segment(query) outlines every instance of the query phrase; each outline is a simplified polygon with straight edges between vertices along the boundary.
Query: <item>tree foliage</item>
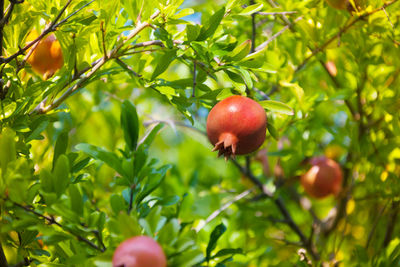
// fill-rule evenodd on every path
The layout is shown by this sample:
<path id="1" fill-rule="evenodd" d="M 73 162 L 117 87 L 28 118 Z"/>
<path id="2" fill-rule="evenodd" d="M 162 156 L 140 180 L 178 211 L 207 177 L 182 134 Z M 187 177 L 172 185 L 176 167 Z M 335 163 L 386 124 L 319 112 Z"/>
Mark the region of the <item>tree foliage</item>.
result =
<path id="1" fill-rule="evenodd" d="M 168 266 L 302 266 L 341 263 L 345 265 L 400 266 L 400 245 L 398 220 L 400 187 L 400 79 L 400 0 L 367 0 L 360 9 L 350 0 L 352 11 L 334 9 L 322 0 L 187 1 L 179 0 L 132 1 L 84 0 L 37 1 L 2 0 L 0 17 L 0 266 L 110 266 L 113 252 L 121 241 L 142 234 L 152 237 L 163 247 L 168 259 Z M 208 111 L 220 100 L 234 94 L 245 95 L 259 102 L 266 110 L 268 117 L 267 138 L 260 152 L 227 161 L 216 158 L 205 135 L 205 124 Z M 309 158 L 324 154 L 334 158 L 343 168 L 343 190 L 338 196 L 317 200 L 307 196 L 299 182 L 299 176 L 307 171 Z M 60 43 L 64 58 L 64 66 L 51 77 L 43 77 L 34 72 L 27 59 L 35 46 L 49 34 L 54 34 Z M 27 37 L 34 29 L 40 34 L 34 41 L 27 41 Z"/>

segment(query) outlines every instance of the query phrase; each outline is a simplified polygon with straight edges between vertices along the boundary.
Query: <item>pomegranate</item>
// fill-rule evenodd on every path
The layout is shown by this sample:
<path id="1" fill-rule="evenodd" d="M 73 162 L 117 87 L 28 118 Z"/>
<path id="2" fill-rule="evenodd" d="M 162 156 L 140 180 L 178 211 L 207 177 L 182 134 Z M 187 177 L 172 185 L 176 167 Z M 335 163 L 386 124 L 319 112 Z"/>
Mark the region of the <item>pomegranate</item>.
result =
<path id="1" fill-rule="evenodd" d="M 217 103 L 211 110 L 207 119 L 207 134 L 210 141 L 214 146 L 213 151 L 219 150 L 218 156 L 224 155 L 225 159 L 227 159 L 231 156 L 247 154 L 257 150 L 264 142 L 266 134 L 267 120 L 266 113 L 262 106 L 252 99 L 245 97 L 235 95 L 237 96 L 231 96 Z"/>
<path id="2" fill-rule="evenodd" d="M 341 186 L 343 177 L 341 168 L 338 163 L 331 159 L 322 156 L 320 157 L 315 157 L 310 160 L 312 166 L 305 174 L 301 176 L 301 183 L 305 191 L 311 196 L 317 198 L 323 198 L 331 194 L 336 195 L 341 191 Z"/>
<path id="3" fill-rule="evenodd" d="M 115 251 L 113 257 L 112 263 L 113 267 L 167 267 L 167 260 L 165 255 L 160 245 L 155 241 L 151 238 L 146 236 L 138 236 L 126 240 L 119 245 Z"/>
<path id="4" fill-rule="evenodd" d="M 44 38 L 43 38 L 32 52 L 27 61 L 32 66 L 33 70 L 42 75 L 46 79 L 50 77 L 58 70 L 62 68 L 64 62 L 63 57 L 62 50 L 59 42 L 53 34 L 51 34 Z M 27 38 L 27 42 L 30 42 L 36 39 L 40 34 L 35 30 L 30 32 Z"/>

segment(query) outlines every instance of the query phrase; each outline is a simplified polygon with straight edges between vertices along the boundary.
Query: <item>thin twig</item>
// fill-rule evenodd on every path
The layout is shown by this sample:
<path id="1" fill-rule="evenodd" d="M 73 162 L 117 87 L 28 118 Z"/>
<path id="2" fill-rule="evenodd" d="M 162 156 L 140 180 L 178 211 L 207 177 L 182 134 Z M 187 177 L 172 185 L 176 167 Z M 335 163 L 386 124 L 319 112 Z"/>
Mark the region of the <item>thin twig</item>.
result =
<path id="1" fill-rule="evenodd" d="M 289 25 L 284 26 L 280 31 L 276 33 L 270 38 L 266 41 L 255 48 L 255 51 L 259 51 L 266 47 L 267 45 L 281 35 L 287 30 L 291 27 L 292 27 L 292 24 L 287 24 Z M 299 16 L 301 17 L 296 18 L 293 23 L 295 23 L 303 19 L 303 16 Z"/>
<path id="2" fill-rule="evenodd" d="M 385 205 L 382 207 L 377 216 L 375 219 L 375 220 L 368 235 L 367 241 L 365 247 L 367 250 L 372 239 L 374 233 L 379 221 L 382 216 L 383 212 L 385 211 L 387 206 L 389 203 L 389 201 L 387 201 Z"/>
<path id="3" fill-rule="evenodd" d="M 30 42 L 22 48 L 21 48 L 14 54 L 6 58 L 0 57 L 0 63 L 8 63 L 18 56 L 23 54 L 30 48 L 37 43 L 42 40 L 44 36 L 51 32 L 55 31 L 56 29 L 61 23 L 56 24 L 66 9 L 70 4 L 72 0 L 69 0 L 65 5 L 60 11 L 56 17 L 45 29 L 36 39 Z M 67 20 L 63 20 L 64 23 Z"/>
<path id="4" fill-rule="evenodd" d="M 104 57 L 106 60 L 108 56 L 107 53 L 105 41 L 105 36 L 106 32 L 104 26 L 104 21 L 101 21 L 100 25 L 102 36 L 102 44 L 104 56 Z"/>
<path id="5" fill-rule="evenodd" d="M 245 168 L 240 165 L 237 161 L 231 158 L 231 160 L 234 164 L 240 171 L 240 172 L 248 177 L 263 193 L 267 197 L 273 200 L 275 204 L 278 208 L 281 213 L 284 217 L 287 224 L 299 237 L 302 244 L 307 250 L 314 259 L 318 260 L 320 257 L 318 253 L 312 243 L 310 239 L 307 239 L 305 235 L 300 228 L 294 221 L 282 199 L 279 197 L 274 197 L 273 193 L 268 190 L 259 179 L 253 175 L 249 168 Z"/>
<path id="6" fill-rule="evenodd" d="M 134 71 L 132 67 L 127 64 L 119 58 L 116 58 L 116 61 L 125 68 L 129 70 L 134 76 L 138 77 L 142 77 L 143 76 Z"/>
<path id="7" fill-rule="evenodd" d="M 294 14 L 298 12 L 296 11 L 282 11 L 280 12 L 256 12 L 255 14 L 268 16 L 269 15 L 285 15 Z"/>
<path id="8" fill-rule="evenodd" d="M 165 48 L 162 47 L 158 49 L 146 49 L 134 51 L 125 52 L 123 53 L 124 57 L 126 55 L 131 55 L 140 53 L 153 52 L 160 51 Z"/>
<path id="9" fill-rule="evenodd" d="M 54 25 L 54 30 L 56 30 L 60 25 L 64 23 L 73 16 L 89 5 L 95 1 L 93 0 L 92 0 L 73 12 L 68 16 L 64 19 L 62 20 L 58 23 Z"/>
<path id="10" fill-rule="evenodd" d="M 397 220 L 398 212 L 399 214 L 399 209 L 400 201 L 393 201 L 392 204 L 392 213 L 389 219 L 385 236 L 383 243 L 383 247 L 387 247 L 389 244 L 391 240 Z"/>
<path id="11" fill-rule="evenodd" d="M 5 15 L 1 20 L 0 18 L 0 28 L 4 27 L 9 21 L 10 18 L 16 4 L 23 3 L 21 2 L 16 2 L 10 1 L 10 3 L 6 10 Z M 4 0 L 3 1 L 4 3 Z"/>
<path id="12" fill-rule="evenodd" d="M 311 54 L 306 58 L 303 61 L 297 68 L 296 70 L 298 70 L 302 69 L 309 60 L 313 57 L 320 52 L 325 50 L 326 46 L 327 47 L 335 40 L 350 29 L 353 26 L 358 22 L 363 20 L 369 16 L 375 13 L 385 9 L 387 7 L 395 3 L 400 0 L 392 0 L 392 1 L 385 3 L 382 7 L 375 9 L 360 16 L 355 19 L 346 25 L 324 43 L 320 46 L 314 49 Z"/>
<path id="13" fill-rule="evenodd" d="M 39 114 L 43 114 L 48 112 L 58 107 L 62 103 L 73 93 L 77 90 L 81 88 L 93 75 L 93 74 L 112 58 L 117 58 L 118 56 L 117 54 L 122 47 L 139 33 L 146 28 L 150 26 L 150 22 L 144 22 L 140 24 L 135 28 L 131 31 L 124 41 L 119 44 L 109 53 L 107 58 L 103 57 L 95 62 L 98 62 L 93 66 L 89 72 L 76 83 L 72 86 L 67 89 L 63 94 L 49 105 L 45 107 L 35 108 Z M 150 18 L 153 19 L 157 17 L 160 13 L 158 9 Z"/>
<path id="14" fill-rule="evenodd" d="M 256 24 L 255 20 L 256 14 L 254 13 L 252 15 L 251 13 L 252 29 L 251 44 L 251 53 L 254 53 L 255 51 L 256 32 Z M 250 3 L 252 6 L 255 3 L 254 0 L 251 0 Z"/>
<path id="15" fill-rule="evenodd" d="M 385 8 L 383 6 L 382 9 L 384 12 L 392 28 L 393 30 L 394 28 L 394 26 L 390 19 L 390 18 Z"/>
<path id="16" fill-rule="evenodd" d="M 337 89 L 341 88 L 341 86 L 339 82 L 336 78 L 336 77 L 332 75 L 332 74 L 328 69 L 325 63 L 321 60 L 319 60 L 320 64 L 322 65 L 324 69 L 331 79 L 334 85 Z M 354 109 L 351 103 L 348 99 L 346 99 L 344 100 L 345 104 L 349 110 L 354 119 L 356 119 L 358 115 L 357 116 L 357 112 Z"/>
<path id="17" fill-rule="evenodd" d="M 230 201 L 225 204 L 221 207 L 215 211 L 208 217 L 207 218 L 203 224 L 201 224 L 197 227 L 196 227 L 195 231 L 198 232 L 206 225 L 213 220 L 221 213 L 229 207 L 234 203 L 240 200 L 248 195 L 255 190 L 255 187 L 244 191 L 238 195 L 236 196 Z"/>

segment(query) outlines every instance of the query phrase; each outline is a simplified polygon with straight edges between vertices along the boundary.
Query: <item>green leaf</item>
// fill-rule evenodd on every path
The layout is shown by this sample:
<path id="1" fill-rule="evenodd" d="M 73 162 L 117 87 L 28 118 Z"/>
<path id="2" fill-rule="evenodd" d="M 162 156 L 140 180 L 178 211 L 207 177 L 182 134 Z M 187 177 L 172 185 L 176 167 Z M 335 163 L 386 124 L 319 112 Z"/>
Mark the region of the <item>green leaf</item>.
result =
<path id="1" fill-rule="evenodd" d="M 25 142 L 27 142 L 27 143 L 33 140 L 39 140 L 43 139 L 40 134 L 46 129 L 49 124 L 49 120 L 48 119 L 44 119 L 44 120 L 40 122 L 37 126 L 30 134 L 26 139 Z"/>
<path id="2" fill-rule="evenodd" d="M 128 100 L 126 100 L 122 103 L 121 110 L 121 124 L 124 134 L 125 141 L 127 145 L 128 148 L 133 152 L 136 148 L 138 139 L 139 131 L 139 122 L 138 117 L 135 106 Z"/>
<path id="3" fill-rule="evenodd" d="M 118 157 L 118 156 L 111 152 L 109 152 L 103 149 L 89 144 L 81 143 L 76 146 L 76 149 L 81 150 L 92 157 L 98 160 L 102 161 L 108 165 L 120 174 L 125 176 L 125 173 L 122 167 L 122 165 L 121 161 Z"/>
<path id="4" fill-rule="evenodd" d="M 253 88 L 253 82 L 251 77 L 250 72 L 240 67 L 239 67 L 235 70 L 237 71 L 241 74 L 240 75 L 248 88 Z"/>
<path id="5" fill-rule="evenodd" d="M 211 259 L 211 255 L 212 251 L 215 249 L 218 240 L 226 230 L 227 229 L 224 224 L 223 225 L 222 223 L 215 227 L 210 236 L 210 239 L 206 249 L 206 260 L 207 262 Z"/>
<path id="6" fill-rule="evenodd" d="M 167 218 L 161 215 L 162 208 L 160 207 L 162 206 L 155 206 L 148 215 L 145 220 L 146 220 L 151 230 L 151 233 L 156 233 L 160 231 L 162 227 L 166 224 L 167 220 Z"/>
<path id="7" fill-rule="evenodd" d="M 110 198 L 110 204 L 112 209 L 115 214 L 119 214 L 122 211 L 126 210 L 126 206 L 124 200 L 122 196 L 116 194 L 112 194 Z"/>
<path id="8" fill-rule="evenodd" d="M 225 256 L 227 255 L 242 254 L 243 254 L 243 250 L 240 248 L 232 249 L 234 248 L 230 249 L 229 248 L 227 249 L 222 249 L 216 253 L 216 254 L 211 257 L 212 259 Z"/>
<path id="9" fill-rule="evenodd" d="M 63 193 L 64 193 L 70 181 L 69 180 L 69 173 L 70 169 L 68 157 L 65 155 L 60 155 L 58 158 L 57 162 L 56 162 L 53 174 L 54 178 L 54 188 L 57 195 L 59 196 Z"/>
<path id="10" fill-rule="evenodd" d="M 150 130 L 142 139 L 139 144 L 140 148 L 144 150 L 148 149 L 148 148 L 151 144 L 158 133 L 163 127 L 164 125 L 163 123 L 159 123 Z"/>
<path id="11" fill-rule="evenodd" d="M 80 216 L 84 215 L 83 214 L 83 198 L 79 190 L 77 185 L 70 185 L 68 189 L 69 196 L 70 200 L 71 210 L 73 211 Z"/>
<path id="12" fill-rule="evenodd" d="M 136 203 L 139 204 L 143 199 L 154 191 L 161 183 L 165 177 L 166 173 L 172 166 L 170 165 L 165 165 L 156 171 L 150 174 L 147 178 L 147 180 L 143 188 L 142 192 L 140 192 L 136 200 Z"/>
<path id="13" fill-rule="evenodd" d="M 234 49 L 231 53 L 226 56 L 226 60 L 229 61 L 239 61 L 244 58 L 248 55 L 251 49 L 251 40 L 247 40 L 241 44 Z"/>
<path id="14" fill-rule="evenodd" d="M 258 3 L 258 4 L 251 5 L 245 8 L 244 10 L 237 14 L 238 15 L 247 16 L 252 14 L 262 9 L 263 5 L 262 3 Z"/>
<path id="15" fill-rule="evenodd" d="M 40 173 L 39 177 L 42 190 L 48 193 L 51 193 L 55 191 L 54 184 L 53 180 L 54 180 L 52 173 L 45 169 L 43 169 Z"/>
<path id="16" fill-rule="evenodd" d="M 157 58 L 154 62 L 156 65 L 154 72 L 153 72 L 150 80 L 153 80 L 165 71 L 166 71 L 168 67 L 176 57 L 176 51 L 174 50 L 167 50 L 169 51 L 165 51 L 161 57 Z"/>
<path id="17" fill-rule="evenodd" d="M 196 40 L 199 41 L 203 41 L 210 37 L 214 34 L 221 22 L 224 16 L 225 12 L 225 8 L 223 7 L 212 15 L 207 22 L 201 29 L 200 33 Z"/>
<path id="18" fill-rule="evenodd" d="M 174 196 L 165 197 L 157 202 L 158 205 L 167 206 L 169 206 L 174 205 L 178 203 L 180 199 L 180 197 L 176 195 L 172 195 Z"/>
<path id="19" fill-rule="evenodd" d="M 294 113 L 293 109 L 289 106 L 281 102 L 272 100 L 266 100 L 258 102 L 264 109 L 267 109 L 271 111 L 277 112 L 288 115 L 294 115 Z"/>
<path id="20" fill-rule="evenodd" d="M 16 135 L 14 131 L 13 130 L 9 128 L 5 128 L 1 134 L 0 135 L 0 165 L 3 175 L 5 174 L 8 164 L 16 160 L 16 153 L 15 140 L 14 140 Z"/>
<path id="21" fill-rule="evenodd" d="M 268 122 L 267 124 L 267 128 L 272 137 L 276 140 L 279 140 L 279 134 L 277 130 L 275 128 L 272 122 Z"/>
<path id="22" fill-rule="evenodd" d="M 186 26 L 186 36 L 188 41 L 191 42 L 196 40 L 196 39 L 199 35 L 201 30 L 199 25 L 193 25 L 189 24 L 187 25 Z"/>
<path id="23" fill-rule="evenodd" d="M 54 150 L 53 163 L 53 169 L 58 158 L 61 154 L 65 154 L 68 146 L 68 132 L 64 131 L 65 132 L 61 132 L 57 139 Z"/>

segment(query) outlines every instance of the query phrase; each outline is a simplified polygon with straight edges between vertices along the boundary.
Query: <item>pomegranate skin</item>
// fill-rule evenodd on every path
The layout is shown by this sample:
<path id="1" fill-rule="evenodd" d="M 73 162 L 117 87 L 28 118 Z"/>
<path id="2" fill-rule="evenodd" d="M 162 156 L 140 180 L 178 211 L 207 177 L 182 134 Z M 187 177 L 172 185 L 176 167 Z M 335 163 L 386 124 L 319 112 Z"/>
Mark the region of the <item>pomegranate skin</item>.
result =
<path id="1" fill-rule="evenodd" d="M 335 195 L 339 194 L 341 190 L 341 186 L 343 177 L 342 172 L 340 165 L 333 160 L 322 156 L 323 157 L 316 157 L 311 159 L 310 162 L 312 166 L 305 174 L 301 176 L 301 183 L 305 191 L 312 197 L 320 199 L 326 197 L 331 194 Z"/>
<path id="2" fill-rule="evenodd" d="M 231 96 L 217 103 L 211 110 L 207 119 L 207 134 L 210 141 L 214 146 L 213 151 L 219 150 L 219 156 L 223 154 L 226 159 L 231 156 L 247 154 L 256 150 L 263 144 L 266 135 L 267 121 L 266 113 L 262 106 L 255 101 L 249 98 L 235 95 L 236 96 Z"/>
<path id="3" fill-rule="evenodd" d="M 155 241 L 151 238 L 146 236 L 138 236 L 131 238 L 124 241 L 118 246 L 114 253 L 112 263 L 112 267 L 167 267 L 167 260 L 165 255 L 160 245 Z"/>
<path id="4" fill-rule="evenodd" d="M 59 42 L 53 34 L 51 34 L 46 37 L 42 39 L 33 51 L 27 60 L 28 63 L 32 66 L 33 70 L 42 75 L 46 78 L 50 77 L 58 70 L 62 68 L 64 62 L 63 57 L 62 50 Z M 27 39 L 28 42 L 35 40 L 39 35 L 34 29 L 28 36 Z"/>

